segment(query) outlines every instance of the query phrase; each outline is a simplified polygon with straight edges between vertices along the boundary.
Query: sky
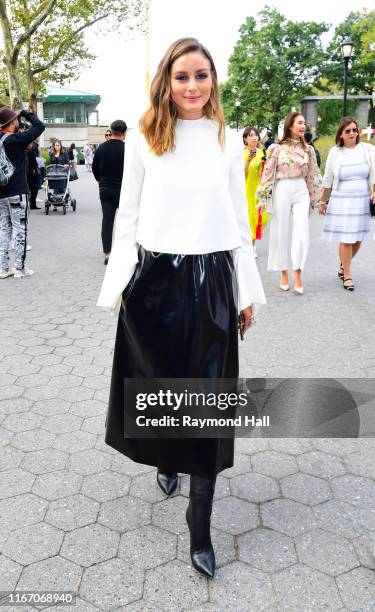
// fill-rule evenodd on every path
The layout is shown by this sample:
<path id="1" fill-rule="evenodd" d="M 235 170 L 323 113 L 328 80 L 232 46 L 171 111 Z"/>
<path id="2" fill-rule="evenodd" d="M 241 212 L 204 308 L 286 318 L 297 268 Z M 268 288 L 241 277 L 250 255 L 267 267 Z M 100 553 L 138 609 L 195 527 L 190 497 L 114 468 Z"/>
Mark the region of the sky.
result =
<path id="1" fill-rule="evenodd" d="M 216 0 L 151 0 L 149 57 L 152 77 L 161 58 L 169 45 L 175 40 L 184 36 L 195 36 L 210 50 L 218 71 L 219 81 L 225 80 L 228 61 L 238 37 L 238 29 L 248 16 L 253 16 L 267 4 L 274 6 L 288 18 L 295 21 L 310 20 L 327 22 L 337 26 L 351 11 L 364 7 L 370 9 L 374 8 L 374 0 L 307 0 L 272 0 L 265 2 L 246 0 L 234 0 L 223 2 Z M 124 119 L 131 128 L 135 125 L 147 106 L 146 83 L 146 39 L 139 34 L 132 34 L 132 40 L 128 40 L 128 36 L 123 33 L 116 33 L 105 36 L 98 30 L 86 34 L 87 43 L 97 58 L 78 80 L 67 85 L 72 88 L 101 95 L 102 101 L 99 106 L 100 123 L 106 125 L 115 119 Z"/>

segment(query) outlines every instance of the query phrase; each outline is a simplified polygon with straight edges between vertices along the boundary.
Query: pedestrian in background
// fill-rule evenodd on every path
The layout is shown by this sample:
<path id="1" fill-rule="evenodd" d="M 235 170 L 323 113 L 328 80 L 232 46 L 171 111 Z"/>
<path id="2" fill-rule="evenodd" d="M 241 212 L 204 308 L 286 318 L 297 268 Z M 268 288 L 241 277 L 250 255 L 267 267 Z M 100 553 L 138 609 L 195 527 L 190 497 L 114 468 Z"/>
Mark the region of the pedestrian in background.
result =
<path id="1" fill-rule="evenodd" d="M 172 44 L 163 57 L 151 85 L 149 107 L 140 120 L 140 128 L 129 133 L 126 149 L 123 182 L 112 250 L 97 306 L 115 308 L 121 303 L 114 354 L 110 397 L 106 428 L 106 443 L 137 462 L 158 467 L 157 482 L 167 496 L 172 494 L 178 483 L 178 472 L 190 474 L 190 499 L 186 517 L 190 534 L 190 550 L 193 566 L 204 575 L 213 577 L 215 569 L 215 557 L 210 534 L 210 520 L 217 473 L 233 465 L 234 439 L 171 438 L 159 437 L 144 439 L 124 436 L 125 378 L 203 378 L 217 379 L 238 377 L 238 315 L 242 334 L 251 326 L 254 304 L 264 303 L 265 299 L 250 240 L 243 170 L 243 147 L 236 132 L 226 132 L 215 65 L 209 51 L 194 38 L 183 38 Z"/>
<path id="2" fill-rule="evenodd" d="M 71 143 L 71 144 L 68 150 L 68 155 L 70 164 L 73 169 L 76 169 L 77 167 L 77 163 L 78 155 L 75 143 Z"/>
<path id="3" fill-rule="evenodd" d="M 0 110 L 0 154 L 1 160 L 0 209 L 0 278 L 3 279 L 12 275 L 18 279 L 32 275 L 33 271 L 25 267 L 26 256 L 29 200 L 28 193 L 28 186 L 26 176 L 26 148 L 44 131 L 45 126 L 34 113 L 24 110 L 17 112 L 4 105 Z M 9 268 L 9 251 L 12 234 L 14 234 L 15 261 L 14 268 Z M 19 118 L 24 118 L 31 124 L 31 128 L 19 132 Z M 6 176 L 3 174 L 6 169 Z"/>
<path id="4" fill-rule="evenodd" d="M 294 279 L 294 289 L 296 293 L 303 295 L 302 271 L 305 265 L 309 244 L 309 223 L 310 209 L 318 203 L 321 187 L 321 177 L 314 150 L 306 142 L 304 138 L 305 128 L 305 119 L 300 112 L 292 112 L 287 117 L 284 124 L 284 131 L 282 139 L 278 143 L 270 146 L 268 158 L 257 193 L 260 202 L 259 207 L 260 211 L 268 210 L 271 214 L 269 246 L 268 269 L 281 272 L 279 287 L 286 292 L 289 288 L 288 270 L 290 253 Z M 289 240 L 290 227 L 290 219 L 292 219 L 291 244 Z"/>
<path id="5" fill-rule="evenodd" d="M 258 201 L 256 195 L 256 191 L 260 183 L 264 162 L 264 151 L 260 142 L 260 134 L 256 127 L 247 127 L 243 133 L 243 142 L 246 147 L 244 153 L 244 165 L 249 221 L 254 251 L 254 256 L 257 257 L 256 246 L 256 241 L 257 231 L 262 234 L 269 218 L 269 214 L 264 211 L 261 217 L 261 226 L 259 231 L 258 226 L 260 220 L 260 216 L 257 207 Z"/>
<path id="6" fill-rule="evenodd" d="M 111 138 L 112 134 L 110 129 L 108 130 L 106 130 L 105 135 L 105 141 L 109 140 Z"/>
<path id="7" fill-rule="evenodd" d="M 83 155 L 85 160 L 86 170 L 91 171 L 93 160 L 93 152 L 91 147 L 89 143 L 86 143 L 83 149 Z"/>
<path id="8" fill-rule="evenodd" d="M 52 149 L 49 158 L 49 164 L 63 165 L 67 168 L 69 165 L 69 158 L 68 154 L 64 149 L 60 140 L 55 137 L 52 142 Z M 55 194 L 64 193 L 66 185 L 64 180 L 55 180 L 53 183 L 53 189 Z M 57 212 L 57 208 L 55 205 L 52 212 Z"/>
<path id="9" fill-rule="evenodd" d="M 265 142 L 264 143 L 264 149 L 267 150 L 273 143 L 274 145 L 274 138 L 271 130 L 268 130 L 267 133 L 267 138 Z"/>
<path id="10" fill-rule="evenodd" d="M 92 170 L 95 178 L 99 184 L 99 192 L 103 216 L 101 234 L 104 257 L 104 264 L 107 265 L 111 251 L 114 220 L 118 208 L 123 174 L 125 144 L 124 144 L 127 128 L 125 121 L 121 120 L 117 120 L 111 123 L 111 138 L 99 145 L 93 161 Z"/>
<path id="11" fill-rule="evenodd" d="M 316 157 L 318 166 L 320 169 L 321 163 L 321 156 L 319 150 L 315 147 L 313 134 L 309 131 L 305 131 L 305 139 L 307 144 L 311 146 L 314 150 Z"/>
<path id="12" fill-rule="evenodd" d="M 327 159 L 323 181 L 323 190 L 319 206 L 319 213 L 325 215 L 323 231 L 324 238 L 329 241 L 335 240 L 339 242 L 339 250 L 340 268 L 337 274 L 343 282 L 344 289 L 354 291 L 351 269 L 351 263 L 353 258 L 358 252 L 363 241 L 369 237 L 371 225 L 370 204 L 370 198 L 375 203 L 375 147 L 370 144 L 360 142 L 358 124 L 353 117 L 343 117 L 339 124 L 336 135 L 336 146 L 330 149 Z"/>
<path id="13" fill-rule="evenodd" d="M 40 209 L 41 207 L 37 205 L 36 200 L 39 188 L 39 168 L 37 160 L 37 157 L 39 157 L 39 150 L 38 146 L 35 141 L 29 144 L 27 148 L 27 181 L 29 189 L 29 195 L 30 209 Z"/>

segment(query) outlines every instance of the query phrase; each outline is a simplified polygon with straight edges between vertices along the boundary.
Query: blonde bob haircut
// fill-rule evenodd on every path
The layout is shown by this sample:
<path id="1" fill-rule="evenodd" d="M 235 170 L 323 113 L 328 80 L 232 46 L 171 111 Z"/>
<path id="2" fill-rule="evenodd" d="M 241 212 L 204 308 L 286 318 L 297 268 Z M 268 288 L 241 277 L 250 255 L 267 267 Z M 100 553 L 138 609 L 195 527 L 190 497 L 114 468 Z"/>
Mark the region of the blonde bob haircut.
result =
<path id="1" fill-rule="evenodd" d="M 218 125 L 218 140 L 221 146 L 224 147 L 224 131 L 225 127 L 224 116 L 221 103 L 216 69 L 211 54 L 197 39 L 190 37 L 177 40 L 170 46 L 160 62 L 157 71 L 150 88 L 150 106 L 141 118 L 139 124 L 140 130 L 155 155 L 160 156 L 168 152 L 172 152 L 175 147 L 175 127 L 177 119 L 177 108 L 172 98 L 171 89 L 171 71 L 173 63 L 184 54 L 191 52 L 199 52 L 210 61 L 212 81 L 212 87 L 209 99 L 203 109 L 204 115 L 208 118 L 216 121 Z"/>

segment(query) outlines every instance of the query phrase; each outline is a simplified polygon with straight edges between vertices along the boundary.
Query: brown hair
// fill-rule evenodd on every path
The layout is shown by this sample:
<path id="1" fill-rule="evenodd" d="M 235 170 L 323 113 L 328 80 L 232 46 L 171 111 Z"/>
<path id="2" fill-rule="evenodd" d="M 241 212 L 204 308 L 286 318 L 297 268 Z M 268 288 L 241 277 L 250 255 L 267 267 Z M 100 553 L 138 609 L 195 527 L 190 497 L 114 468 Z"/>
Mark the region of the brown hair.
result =
<path id="1" fill-rule="evenodd" d="M 173 63 L 184 54 L 191 52 L 199 52 L 210 61 L 212 80 L 212 87 L 209 99 L 203 110 L 206 117 L 215 120 L 218 124 L 218 140 L 222 147 L 224 143 L 224 116 L 221 103 L 216 69 L 211 54 L 197 39 L 189 37 L 176 40 L 167 50 L 160 62 L 155 76 L 152 81 L 150 89 L 150 106 L 140 119 L 139 126 L 153 153 L 159 156 L 165 153 L 173 151 L 175 146 L 175 127 L 177 119 L 177 109 L 171 95 L 170 75 Z"/>
<path id="2" fill-rule="evenodd" d="M 59 143 L 61 148 L 61 153 L 63 150 L 62 142 L 57 138 L 53 138 L 52 141 L 52 152 L 55 153 L 56 151 L 55 147 L 56 143 Z"/>
<path id="3" fill-rule="evenodd" d="M 355 124 L 358 129 L 358 124 L 356 119 L 352 117 L 343 117 L 340 121 L 336 134 L 335 138 L 335 142 L 338 147 L 340 147 L 344 146 L 344 142 L 342 137 L 342 133 L 346 127 L 352 123 L 356 123 Z M 358 144 L 360 140 L 359 132 L 358 132 L 356 140 L 356 144 Z"/>
<path id="4" fill-rule="evenodd" d="M 246 138 L 253 132 L 257 135 L 258 139 L 258 145 L 260 145 L 260 134 L 257 128 L 253 126 L 245 128 L 242 135 L 244 145 L 246 145 Z"/>
<path id="5" fill-rule="evenodd" d="M 291 139 L 291 129 L 295 121 L 296 117 L 303 116 L 301 112 L 295 111 L 289 113 L 286 118 L 284 124 L 284 132 L 282 137 L 278 144 L 282 144 L 286 142 Z M 306 150 L 308 150 L 308 145 L 304 137 L 300 137 L 301 143 Z"/>

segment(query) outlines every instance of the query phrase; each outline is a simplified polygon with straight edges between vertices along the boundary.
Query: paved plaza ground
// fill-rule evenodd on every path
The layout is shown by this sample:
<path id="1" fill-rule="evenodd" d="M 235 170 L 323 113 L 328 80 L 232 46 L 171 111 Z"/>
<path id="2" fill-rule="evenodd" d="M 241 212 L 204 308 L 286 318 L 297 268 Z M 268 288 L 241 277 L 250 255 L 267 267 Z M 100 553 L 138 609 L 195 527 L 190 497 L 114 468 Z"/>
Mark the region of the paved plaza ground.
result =
<path id="1" fill-rule="evenodd" d="M 156 485 L 154 468 L 133 463 L 104 444 L 104 429 L 116 320 L 95 306 L 104 270 L 100 239 L 101 211 L 94 178 L 85 169 L 80 169 L 80 179 L 72 187 L 77 199 L 77 212 L 43 214 L 43 210 L 31 212 L 29 265 L 36 275 L 20 280 L 10 278 L 0 281 L 0 550 L 0 590 L 36 591 L 57 590 L 78 592 L 77 606 L 44 609 L 81 612 L 104 610 L 135 612 L 324 612 L 375 612 L 375 430 L 370 422 L 375 409 L 371 388 L 375 375 L 374 268 L 375 240 L 363 246 L 353 267 L 354 293 L 345 292 L 337 278 L 336 246 L 321 241 L 322 218 L 312 217 L 312 239 L 303 297 L 279 291 L 277 276 L 266 271 L 267 239 L 260 244 L 258 261 L 268 301 L 240 348 L 241 377 L 320 377 L 348 379 L 347 384 L 360 406 L 360 434 L 370 433 L 372 437 L 357 439 L 285 439 L 256 437 L 236 440 L 235 466 L 218 477 L 212 524 L 218 567 L 214 580 L 209 581 L 191 569 L 185 515 L 189 482 L 185 475 L 172 499 L 166 499 Z M 33 610 L 33 606 L 3 610 Z"/>

